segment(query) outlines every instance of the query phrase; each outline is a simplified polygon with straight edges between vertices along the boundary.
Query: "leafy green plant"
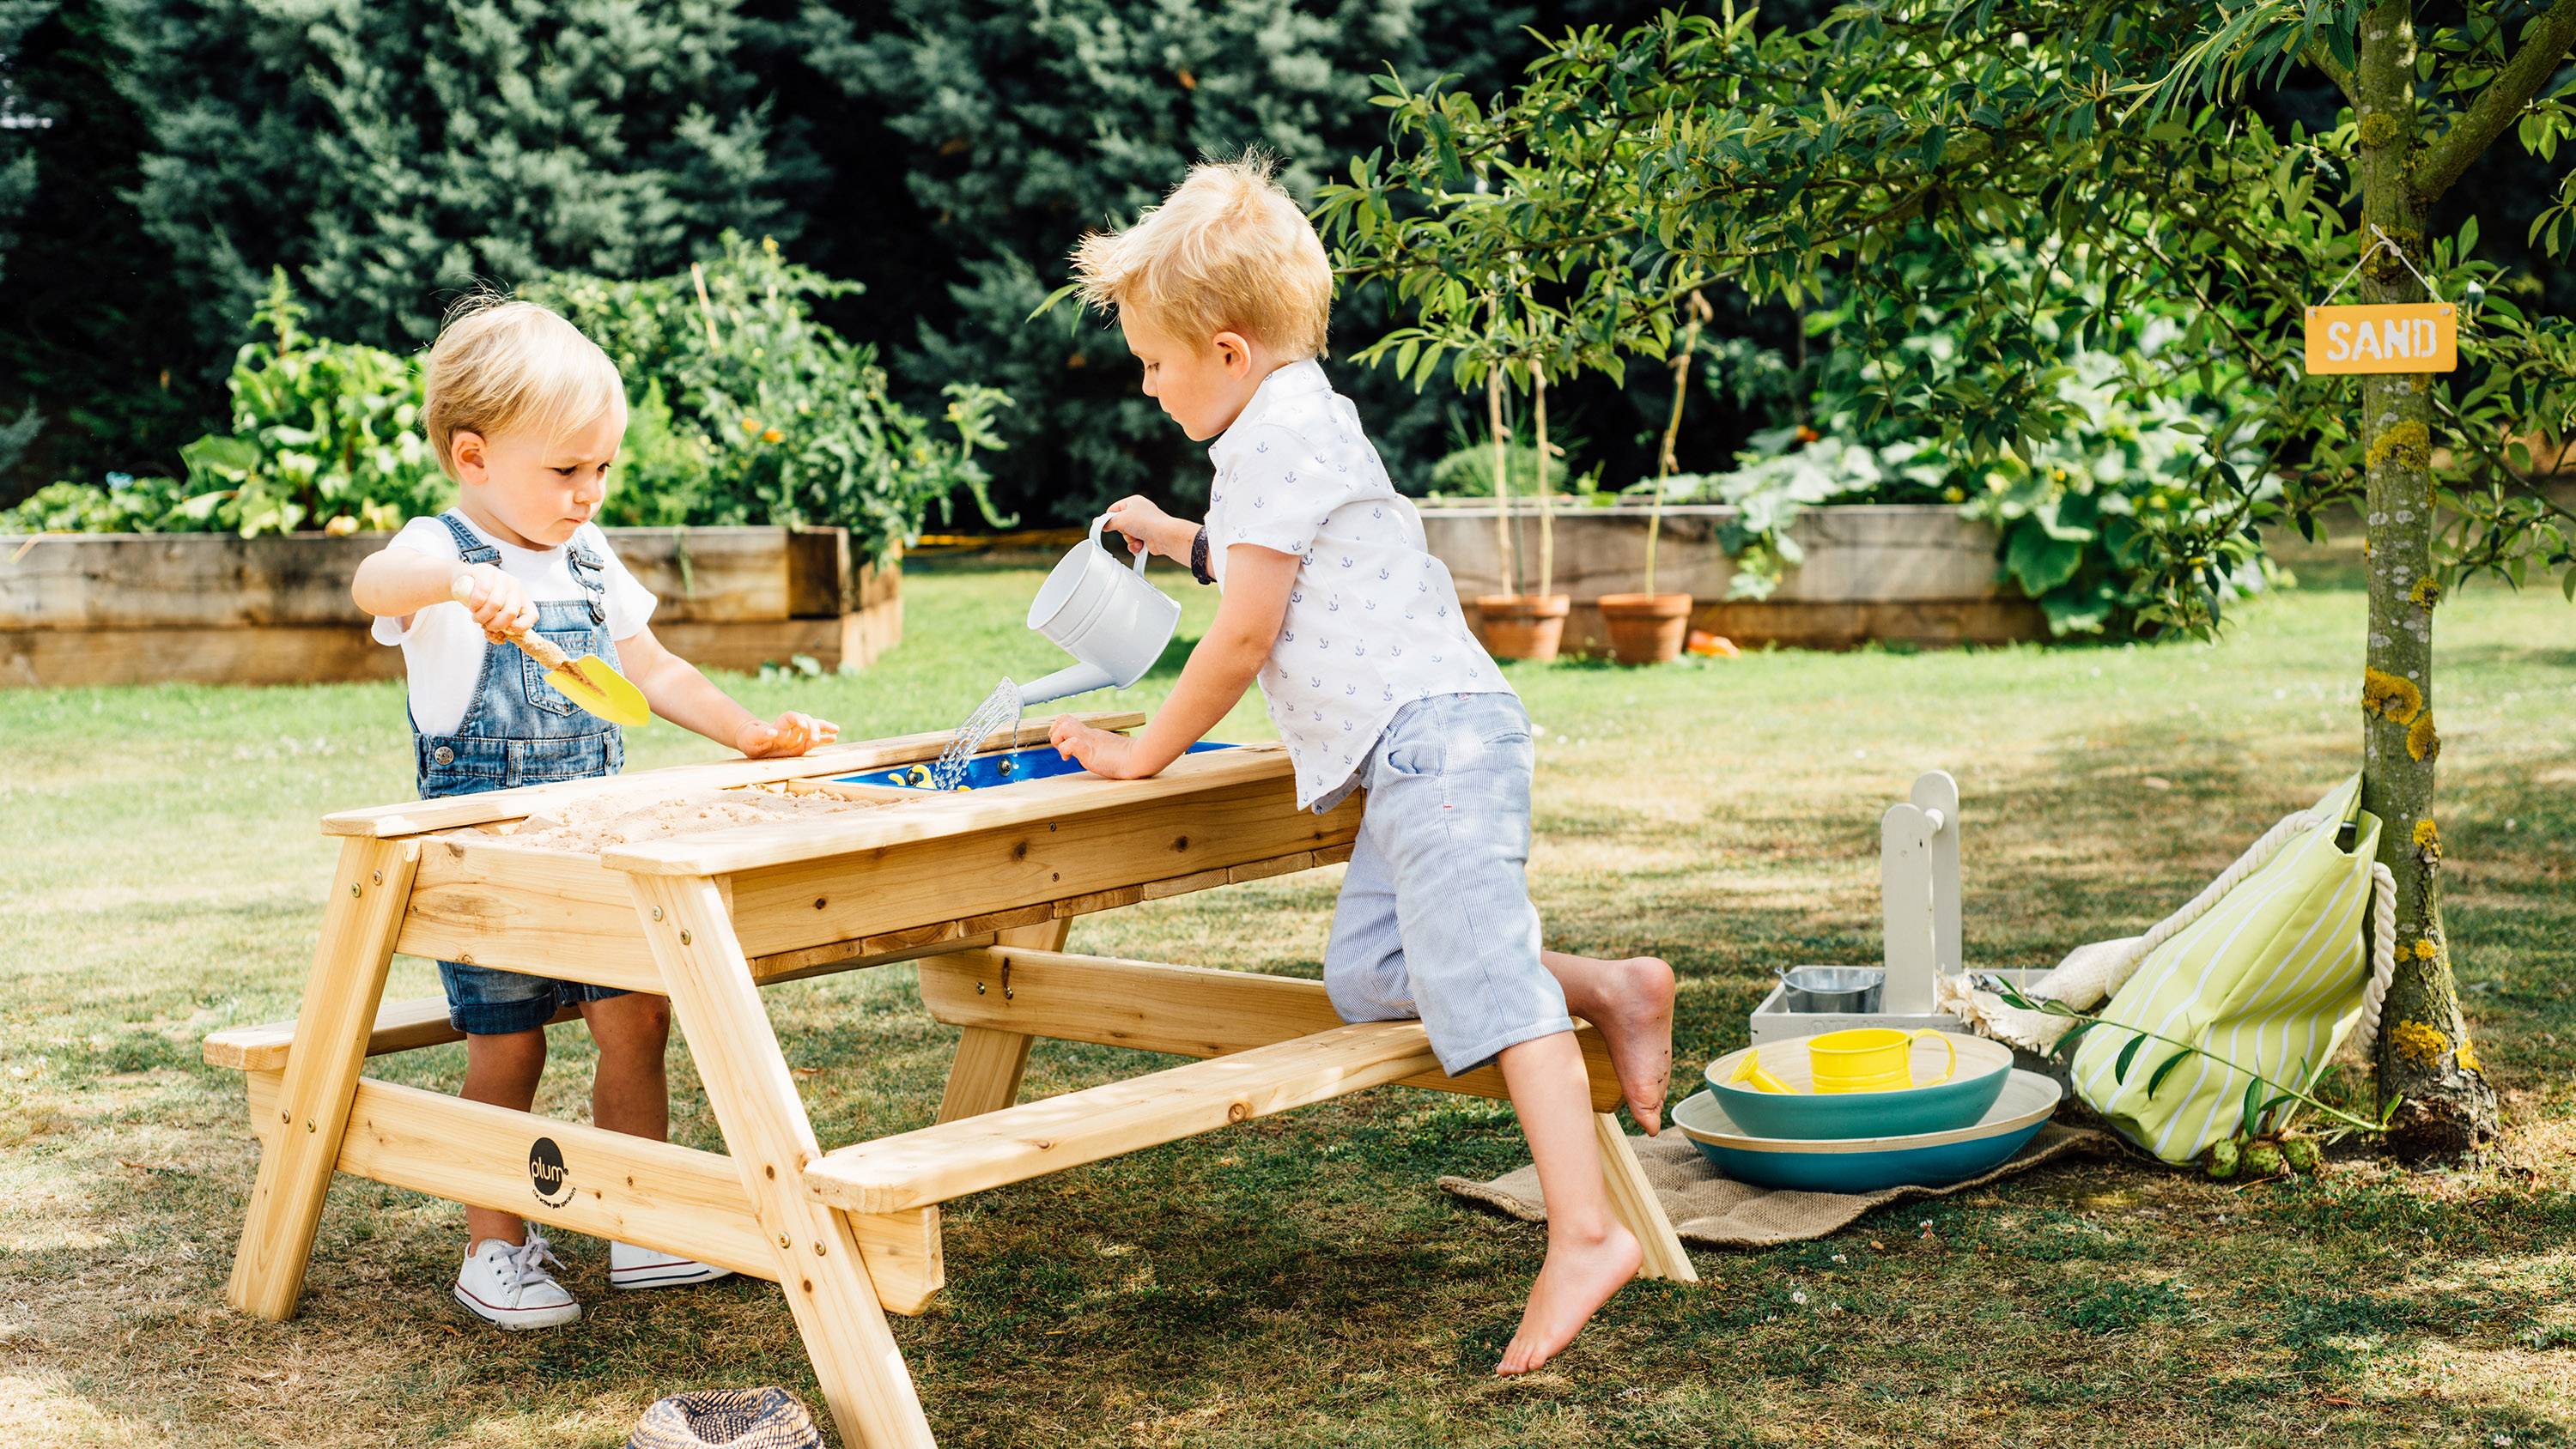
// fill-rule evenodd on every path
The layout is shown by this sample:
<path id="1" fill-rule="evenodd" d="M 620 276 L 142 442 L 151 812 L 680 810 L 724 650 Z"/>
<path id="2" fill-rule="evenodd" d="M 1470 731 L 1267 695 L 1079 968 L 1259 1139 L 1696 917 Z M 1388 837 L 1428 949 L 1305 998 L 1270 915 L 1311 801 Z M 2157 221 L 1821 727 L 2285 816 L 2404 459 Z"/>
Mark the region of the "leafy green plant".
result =
<path id="1" fill-rule="evenodd" d="M 992 419 L 1010 400 L 995 389 L 951 383 L 944 418 L 928 421 L 892 401 L 873 347 L 851 343 L 812 317 L 812 304 L 858 288 L 786 261 L 772 239 L 753 244 L 728 231 L 716 259 L 672 276 L 629 282 L 558 272 L 527 288 L 528 295 L 559 310 L 610 353 L 624 376 L 643 426 L 637 471 L 652 487 L 630 486 L 631 508 L 698 525 L 758 522 L 847 527 L 858 550 L 880 560 L 919 529 L 930 508 L 948 520 L 953 497 L 963 491 L 987 521 L 1000 527 L 976 451 L 1000 448 Z"/>
<path id="2" fill-rule="evenodd" d="M 2062 250 L 2040 265 L 2021 247 L 1985 250 L 1980 264 L 2001 283 L 2055 299 L 2036 319 L 2026 345 L 2045 363 L 2052 428 L 2007 450 L 1980 456 L 1892 401 L 1891 393 L 1958 389 L 1966 356 L 1955 312 L 1866 291 L 1807 312 L 1803 326 L 1821 344 L 1802 368 L 1784 368 L 1776 357 L 1726 356 L 1707 371 L 1710 388 L 1796 399 L 1803 421 L 1758 433 L 1731 471 L 1667 479 L 1668 499 L 1733 504 L 1743 512 L 1720 530 L 1720 544 L 1738 559 L 1730 597 L 1766 597 L 1802 555 L 1787 530 L 1806 508 L 1841 503 L 1948 503 L 1997 529 L 2002 574 L 2044 609 L 2054 634 L 2127 633 L 2176 621 L 2162 603 L 2163 557 L 2197 546 L 2209 611 L 2264 586 L 2270 572 L 2253 534 L 2216 528 L 2227 505 L 2200 482 L 2210 469 L 2231 470 L 2242 492 L 2269 501 L 2281 492 L 2262 452 L 2229 430 L 2247 391 L 2239 368 L 2186 346 L 2175 308 L 2146 302 L 2080 332 L 2062 323 L 2067 311 L 2100 308 L 2104 290 L 2080 254 Z"/>
<path id="3" fill-rule="evenodd" d="M 380 349 L 319 339 L 302 330 L 303 311 L 279 268 L 254 319 L 254 337 L 240 348 L 229 380 L 232 432 L 205 435 L 181 450 L 185 478 L 110 485 L 55 484 L 0 519 L 10 529 L 103 524 L 114 530 L 271 534 L 314 528 L 340 532 L 396 528 L 407 517 L 443 507 L 449 491 L 420 429 L 421 382 L 414 362 Z"/>

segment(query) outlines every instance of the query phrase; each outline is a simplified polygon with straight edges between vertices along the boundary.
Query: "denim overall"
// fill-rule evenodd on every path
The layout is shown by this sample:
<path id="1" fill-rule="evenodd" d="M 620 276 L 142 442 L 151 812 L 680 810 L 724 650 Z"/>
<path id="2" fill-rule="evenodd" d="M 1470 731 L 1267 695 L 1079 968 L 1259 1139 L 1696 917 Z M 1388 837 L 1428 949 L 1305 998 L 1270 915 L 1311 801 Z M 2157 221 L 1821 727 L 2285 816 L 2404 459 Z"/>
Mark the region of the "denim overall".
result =
<path id="1" fill-rule="evenodd" d="M 486 641 L 481 671 L 465 715 L 452 734 L 428 735 L 412 720 L 418 792 L 425 799 L 614 774 L 623 766 L 624 750 L 619 727 L 588 715 L 543 680 L 544 670 L 520 648 Z M 541 1029 L 563 1006 L 625 994 L 618 990 L 443 960 L 439 965 L 453 1027 L 470 1034 L 493 1035 Z M 607 627 L 602 560 L 578 541 L 569 544 L 569 572 L 584 591 L 584 600 L 539 601 L 536 630 L 574 659 L 592 653 L 614 668 L 619 660 Z M 466 564 L 497 563 L 500 556 L 451 511 L 440 515 Z"/>

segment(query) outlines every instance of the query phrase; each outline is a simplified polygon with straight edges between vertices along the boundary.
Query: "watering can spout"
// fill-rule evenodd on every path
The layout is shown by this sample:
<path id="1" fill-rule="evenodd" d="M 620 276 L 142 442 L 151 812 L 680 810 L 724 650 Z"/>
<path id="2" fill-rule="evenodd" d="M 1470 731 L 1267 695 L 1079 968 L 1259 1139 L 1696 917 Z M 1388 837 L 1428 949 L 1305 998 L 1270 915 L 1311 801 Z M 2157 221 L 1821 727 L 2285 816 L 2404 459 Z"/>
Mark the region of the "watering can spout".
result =
<path id="1" fill-rule="evenodd" d="M 1117 681 L 1104 669 L 1088 663 L 1077 663 L 1029 683 L 1016 685 L 1022 709 L 1070 696 L 1116 685 Z"/>

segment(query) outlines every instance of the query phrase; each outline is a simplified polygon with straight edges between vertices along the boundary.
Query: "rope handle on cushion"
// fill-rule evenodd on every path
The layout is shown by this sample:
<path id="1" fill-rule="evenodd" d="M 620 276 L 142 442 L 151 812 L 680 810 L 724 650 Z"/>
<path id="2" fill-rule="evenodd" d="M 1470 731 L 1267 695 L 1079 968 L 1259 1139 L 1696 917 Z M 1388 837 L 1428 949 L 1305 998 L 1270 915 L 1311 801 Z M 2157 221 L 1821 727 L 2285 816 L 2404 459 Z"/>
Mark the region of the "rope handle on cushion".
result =
<path id="1" fill-rule="evenodd" d="M 2396 957 L 2393 875 L 2385 865 L 2374 860 L 2371 867 L 2374 889 L 2372 974 L 2365 989 L 2359 1021 L 2352 1040 L 2356 1051 L 2366 1059 L 2374 1052 L 2380 1028 L 2384 999 L 2392 981 Z"/>

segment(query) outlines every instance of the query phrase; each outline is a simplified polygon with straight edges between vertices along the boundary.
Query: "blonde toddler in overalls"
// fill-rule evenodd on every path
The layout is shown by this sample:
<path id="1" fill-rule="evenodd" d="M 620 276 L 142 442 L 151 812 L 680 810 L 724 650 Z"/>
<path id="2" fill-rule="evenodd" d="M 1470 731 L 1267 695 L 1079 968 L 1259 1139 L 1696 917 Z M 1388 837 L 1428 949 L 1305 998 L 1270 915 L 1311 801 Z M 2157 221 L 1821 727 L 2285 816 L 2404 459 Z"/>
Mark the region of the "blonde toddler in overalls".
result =
<path id="1" fill-rule="evenodd" d="M 624 761 L 620 729 L 581 712 L 508 637 L 533 629 L 576 658 L 593 653 L 635 682 L 657 714 L 751 756 L 795 755 L 837 737 L 837 726 L 798 713 L 760 721 L 656 640 L 648 624 L 656 601 L 626 570 L 593 519 L 604 499 L 627 417 L 623 384 L 608 357 L 565 320 L 534 304 L 478 296 L 452 313 L 428 357 L 424 427 L 443 468 L 459 485 L 455 508 L 411 521 L 357 571 L 352 595 L 374 618 L 374 638 L 403 648 L 418 789 L 424 799 L 616 773 Z M 439 962 L 451 1020 L 469 1044 L 464 1097 L 522 1111 L 531 1107 L 546 1055 L 545 1025 L 565 1006 L 579 1010 L 598 1045 L 592 1116 L 599 1127 L 657 1140 L 667 1137 L 667 999 L 456 962 Z M 468 1311 L 502 1328 L 538 1328 L 578 1318 L 580 1305 L 547 1270 L 559 1266 L 543 1236 L 513 1213 L 468 1207 L 468 1244 L 453 1295 Z M 727 1270 L 618 1242 L 610 1250 L 612 1286 L 639 1289 L 710 1280 Z M 472 584 L 466 602 L 455 602 L 459 580 Z"/>
<path id="2" fill-rule="evenodd" d="M 1204 526 L 1175 519 L 1144 498 L 1121 499 L 1108 516 L 1134 547 L 1167 554 L 1224 589 L 1217 615 L 1160 712 L 1132 739 L 1059 717 L 1051 738 L 1095 774 L 1127 779 L 1156 774 L 1218 722 L 1256 679 L 1295 765 L 1298 804 L 1322 810 L 1365 787 L 1366 807 L 1325 956 L 1325 987 L 1346 1021 L 1419 1018 L 1448 1073 L 1497 1062 L 1529 1141 L 1549 1208 L 1547 1255 L 1498 1373 L 1523 1373 L 1549 1360 L 1639 1267 L 1642 1247 L 1610 1211 L 1572 1011 L 1603 1031 L 1633 1116 L 1654 1133 L 1669 1072 L 1673 974 L 1655 957 L 1602 960 L 1541 950 L 1539 919 L 1526 891 L 1532 728 L 1517 696 L 1468 629 L 1452 580 L 1321 364 L 1333 278 L 1314 230 L 1259 159 L 1202 166 L 1126 233 L 1085 237 L 1075 259 L 1086 302 L 1115 312 L 1150 395 L 1195 440 L 1210 440 L 1214 474 Z"/>

